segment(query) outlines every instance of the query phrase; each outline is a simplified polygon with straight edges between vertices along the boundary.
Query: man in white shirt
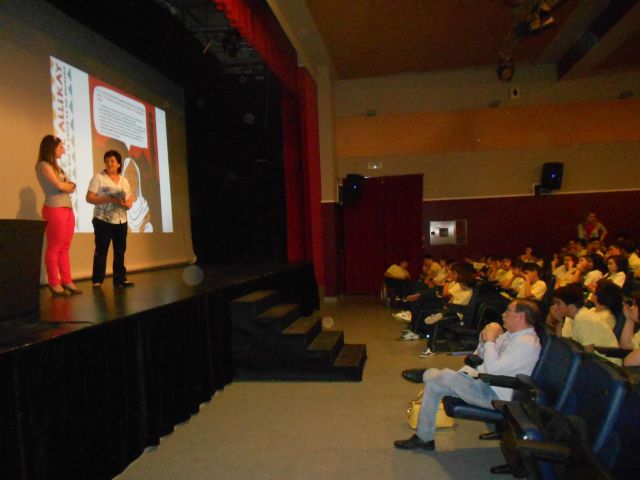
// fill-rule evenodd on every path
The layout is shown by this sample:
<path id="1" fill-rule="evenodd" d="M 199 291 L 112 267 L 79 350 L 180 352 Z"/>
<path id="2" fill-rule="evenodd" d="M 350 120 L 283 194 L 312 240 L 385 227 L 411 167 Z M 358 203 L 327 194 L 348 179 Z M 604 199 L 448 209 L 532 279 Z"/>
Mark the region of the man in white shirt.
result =
<path id="1" fill-rule="evenodd" d="M 536 263 L 525 263 L 523 267 L 523 274 L 524 282 L 518 291 L 517 298 L 531 299 L 541 301 L 546 293 L 547 287 L 546 283 L 538 277 L 540 268 Z"/>
<path id="2" fill-rule="evenodd" d="M 482 330 L 480 341 L 475 353 L 484 359 L 484 363 L 478 367 L 477 372 L 499 375 L 531 374 L 539 356 L 540 350 L 540 342 L 533 326 L 540 320 L 540 311 L 537 305 L 529 300 L 517 299 L 511 302 L 502 316 L 506 333 L 498 323 L 490 323 Z M 418 420 L 417 432 L 410 439 L 394 441 L 395 448 L 407 450 L 434 450 L 435 420 L 441 399 L 445 396 L 451 396 L 459 398 L 470 404 L 492 409 L 491 401 L 496 399 L 511 400 L 512 389 L 493 387 L 470 374 L 469 370 L 464 368 L 457 372 L 449 369 L 427 369 L 423 375 L 424 385 L 423 398 Z"/>

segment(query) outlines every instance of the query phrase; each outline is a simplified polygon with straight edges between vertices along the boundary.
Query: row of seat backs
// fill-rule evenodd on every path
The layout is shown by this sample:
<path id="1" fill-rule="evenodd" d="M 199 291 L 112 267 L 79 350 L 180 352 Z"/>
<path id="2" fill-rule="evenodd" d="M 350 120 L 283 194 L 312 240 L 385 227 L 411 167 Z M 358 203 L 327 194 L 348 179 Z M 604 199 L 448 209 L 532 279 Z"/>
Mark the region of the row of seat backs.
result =
<path id="1" fill-rule="evenodd" d="M 628 381 L 623 371 L 618 367 L 592 354 L 585 352 L 570 393 L 560 414 L 580 419 L 584 425 L 588 454 L 593 453 L 604 467 L 608 469 L 615 465 L 618 460 L 622 447 L 622 439 L 618 421 L 629 387 Z M 503 410 L 506 426 L 501 445 L 505 457 L 516 470 L 521 467 L 514 459 L 519 457 L 515 449 L 521 440 L 541 442 L 549 441 L 553 434 L 543 426 L 535 423 L 525 412 L 521 403 L 514 402 L 506 405 Z M 538 461 L 535 477 L 548 479 L 557 478 L 572 478 L 571 467 L 562 469 L 549 462 Z M 574 448 L 580 443 L 576 438 Z"/>

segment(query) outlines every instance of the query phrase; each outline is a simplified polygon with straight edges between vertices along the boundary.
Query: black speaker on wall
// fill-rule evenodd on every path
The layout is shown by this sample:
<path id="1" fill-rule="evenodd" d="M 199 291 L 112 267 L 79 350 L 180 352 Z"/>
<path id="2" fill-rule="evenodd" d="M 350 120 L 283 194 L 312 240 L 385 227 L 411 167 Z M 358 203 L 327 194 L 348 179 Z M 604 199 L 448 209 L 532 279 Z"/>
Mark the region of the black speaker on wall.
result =
<path id="1" fill-rule="evenodd" d="M 357 174 L 347 174 L 343 182 L 343 189 L 342 189 L 344 205 L 354 205 L 360 199 L 365 180 L 364 176 Z"/>
<path id="2" fill-rule="evenodd" d="M 563 163 L 559 162 L 548 162 L 543 164 L 541 180 L 540 187 L 545 190 L 557 190 L 561 189 L 562 184 L 563 168 Z"/>

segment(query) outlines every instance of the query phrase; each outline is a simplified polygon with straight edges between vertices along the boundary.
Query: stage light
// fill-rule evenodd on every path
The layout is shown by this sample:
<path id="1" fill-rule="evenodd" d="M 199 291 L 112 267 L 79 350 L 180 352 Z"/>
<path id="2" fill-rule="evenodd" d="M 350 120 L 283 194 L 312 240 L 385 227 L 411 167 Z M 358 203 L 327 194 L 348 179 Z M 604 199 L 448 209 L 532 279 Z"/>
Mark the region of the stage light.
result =
<path id="1" fill-rule="evenodd" d="M 511 60 L 504 61 L 497 67 L 496 72 L 500 80 L 508 82 L 512 80 L 515 70 L 513 63 Z"/>

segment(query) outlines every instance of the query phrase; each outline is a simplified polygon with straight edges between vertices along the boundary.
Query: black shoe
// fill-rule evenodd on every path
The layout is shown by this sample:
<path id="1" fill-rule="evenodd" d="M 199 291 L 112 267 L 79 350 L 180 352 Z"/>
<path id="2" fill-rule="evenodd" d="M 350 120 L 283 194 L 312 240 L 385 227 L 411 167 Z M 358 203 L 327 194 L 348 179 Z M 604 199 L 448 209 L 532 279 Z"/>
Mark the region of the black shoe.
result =
<path id="1" fill-rule="evenodd" d="M 116 287 L 121 288 L 132 287 L 136 284 L 134 282 L 126 281 L 123 282 L 115 284 Z"/>
<path id="2" fill-rule="evenodd" d="M 397 448 L 405 450 L 414 450 L 418 449 L 430 451 L 435 449 L 435 444 L 434 440 L 429 441 L 425 442 L 416 435 L 414 434 L 412 437 L 406 440 L 396 440 L 393 445 Z"/>
<path id="3" fill-rule="evenodd" d="M 423 383 L 423 375 L 426 369 L 409 369 L 402 372 L 402 376 L 407 380 L 414 383 Z"/>

